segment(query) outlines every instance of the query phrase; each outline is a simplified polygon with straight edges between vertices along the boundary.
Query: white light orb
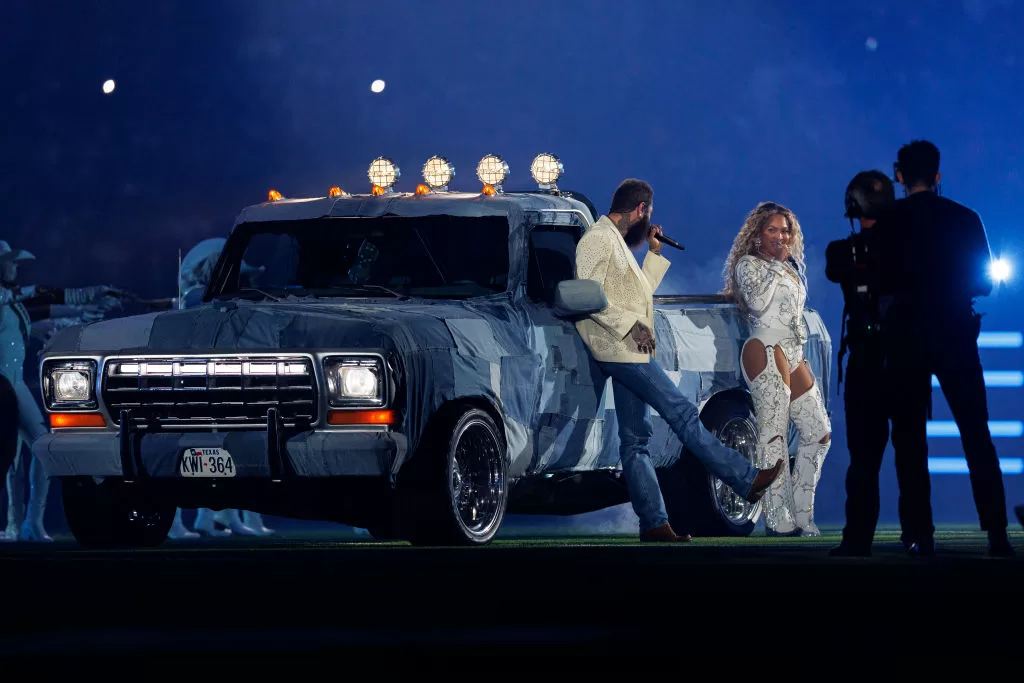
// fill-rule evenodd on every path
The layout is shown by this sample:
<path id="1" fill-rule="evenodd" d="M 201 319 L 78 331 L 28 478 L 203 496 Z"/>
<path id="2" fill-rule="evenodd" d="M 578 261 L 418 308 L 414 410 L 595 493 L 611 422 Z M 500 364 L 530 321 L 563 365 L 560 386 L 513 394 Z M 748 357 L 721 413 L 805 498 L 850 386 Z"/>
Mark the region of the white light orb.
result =
<path id="1" fill-rule="evenodd" d="M 873 52 L 877 50 L 878 45 L 878 41 L 873 37 L 868 37 L 865 42 L 865 46 L 867 50 Z"/>
<path id="2" fill-rule="evenodd" d="M 1012 273 L 1012 269 L 1010 264 L 1006 259 L 1000 258 L 996 258 L 990 264 L 990 277 L 995 282 L 1003 282 L 1009 280 Z"/>
<path id="3" fill-rule="evenodd" d="M 107 79 L 103 84 L 102 89 L 105 94 L 109 94 L 113 92 L 115 88 L 115 81 L 112 79 Z"/>
<path id="4" fill-rule="evenodd" d="M 375 79 L 371 84 L 370 88 L 373 93 L 381 93 L 385 88 L 385 81 L 380 79 Z"/>

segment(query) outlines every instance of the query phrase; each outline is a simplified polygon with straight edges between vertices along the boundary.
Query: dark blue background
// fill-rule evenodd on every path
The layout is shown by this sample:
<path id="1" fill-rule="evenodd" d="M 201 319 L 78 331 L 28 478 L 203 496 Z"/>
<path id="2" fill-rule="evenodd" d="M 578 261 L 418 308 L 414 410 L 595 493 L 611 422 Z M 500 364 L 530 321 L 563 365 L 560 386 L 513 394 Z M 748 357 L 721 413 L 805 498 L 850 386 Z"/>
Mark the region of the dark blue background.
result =
<path id="1" fill-rule="evenodd" d="M 824 245 L 850 231 L 842 215 L 844 186 L 853 174 L 868 167 L 890 172 L 897 148 L 912 138 L 927 137 L 942 149 L 943 192 L 980 211 L 994 251 L 1024 267 L 1018 218 L 1024 213 L 1024 185 L 1020 170 L 1024 7 L 1005 1 L 933 2 L 611 2 L 605 1 L 425 2 L 46 2 L 6 2 L 0 53 L 6 78 L 0 141 L 4 167 L 2 239 L 34 252 L 39 260 L 23 269 L 23 281 L 62 284 L 113 283 L 150 297 L 175 294 L 177 255 L 205 237 L 225 234 L 242 206 L 262 201 L 272 186 L 288 196 L 321 196 L 335 183 L 352 192 L 368 192 L 367 165 L 378 155 L 392 156 L 404 170 L 398 189 L 412 190 L 427 156 L 445 154 L 457 167 L 452 189 L 476 190 L 475 164 L 486 153 L 502 154 L 511 166 L 510 188 L 530 188 L 529 162 L 538 151 L 556 152 L 567 166 L 562 188 L 583 190 L 603 212 L 617 183 L 629 175 L 648 179 L 655 187 L 655 220 L 685 245 L 660 292 L 711 292 L 720 289 L 722 263 L 746 212 L 762 199 L 780 202 L 795 210 L 806 234 L 811 306 L 821 311 L 838 346 L 841 296 L 823 276 Z M 833 415 L 835 444 L 825 464 L 818 500 L 820 522 L 841 524 L 847 458 L 841 399 Z M 933 475 L 937 521 L 977 522 L 967 476 Z M 1021 330 L 1021 285 L 1011 282 L 983 303 L 986 330 Z M 1023 389 L 990 389 L 992 419 L 1021 419 Z M 983 352 L 986 369 L 1021 369 L 1024 353 L 1018 349 Z M 895 485 L 890 458 L 884 468 L 883 521 L 895 520 Z M 1001 457 L 1023 457 L 1021 438 L 997 439 Z M 933 455 L 960 455 L 959 439 L 934 439 Z M 1024 500 L 1022 475 L 1006 475 L 1009 503 Z M 370 93 L 370 82 L 380 77 L 388 84 L 381 94 Z M 117 90 L 106 96 L 100 86 L 114 78 Z M 949 417 L 938 393 L 936 418 Z"/>

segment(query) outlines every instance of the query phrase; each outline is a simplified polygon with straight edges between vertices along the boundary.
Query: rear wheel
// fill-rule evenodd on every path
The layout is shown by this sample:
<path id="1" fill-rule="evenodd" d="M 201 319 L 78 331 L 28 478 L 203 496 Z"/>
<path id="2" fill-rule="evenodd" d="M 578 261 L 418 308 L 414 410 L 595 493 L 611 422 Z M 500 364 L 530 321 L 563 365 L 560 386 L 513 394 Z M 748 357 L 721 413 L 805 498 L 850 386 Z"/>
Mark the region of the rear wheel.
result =
<path id="1" fill-rule="evenodd" d="M 466 405 L 456 405 L 439 412 L 424 436 L 424 447 L 409 464 L 409 471 L 400 475 L 399 488 L 402 532 L 413 545 L 484 545 L 490 543 L 502 523 L 508 504 L 508 468 L 504 437 L 492 417 L 482 410 Z"/>
<path id="2" fill-rule="evenodd" d="M 62 485 L 62 497 L 66 519 L 71 533 L 80 545 L 87 548 L 140 547 L 154 547 L 160 545 L 166 538 L 174 519 L 176 507 L 150 500 L 140 491 L 131 489 L 121 481 L 107 480 L 98 483 L 91 477 L 63 478 Z"/>
<path id="3" fill-rule="evenodd" d="M 754 529 L 762 510 L 762 502 L 750 503 L 709 471 L 685 446 L 681 457 L 674 465 L 658 475 L 662 480 L 670 523 L 677 533 L 689 533 L 694 536 L 749 536 Z M 725 397 L 707 407 L 701 414 L 701 421 L 708 430 L 724 444 L 737 451 L 751 462 L 756 462 L 757 428 L 752 405 L 739 397 Z"/>

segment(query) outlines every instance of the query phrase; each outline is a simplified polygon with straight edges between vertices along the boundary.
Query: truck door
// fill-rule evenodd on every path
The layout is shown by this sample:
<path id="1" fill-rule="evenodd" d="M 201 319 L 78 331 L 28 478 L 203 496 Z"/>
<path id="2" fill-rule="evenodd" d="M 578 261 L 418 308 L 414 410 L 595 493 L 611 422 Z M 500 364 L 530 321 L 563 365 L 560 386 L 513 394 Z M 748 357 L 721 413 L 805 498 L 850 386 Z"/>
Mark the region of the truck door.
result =
<path id="1" fill-rule="evenodd" d="M 584 230 L 579 225 L 536 225 L 530 233 L 525 308 L 532 322 L 531 349 L 543 359 L 542 384 L 537 404 L 538 424 L 534 432 L 536 449 L 528 473 L 574 469 L 589 470 L 599 465 L 602 453 L 604 420 L 603 397 L 604 382 L 573 323 L 554 316 L 551 309 L 558 281 L 575 278 L 575 247 Z M 596 376 L 602 386 L 594 386 Z"/>

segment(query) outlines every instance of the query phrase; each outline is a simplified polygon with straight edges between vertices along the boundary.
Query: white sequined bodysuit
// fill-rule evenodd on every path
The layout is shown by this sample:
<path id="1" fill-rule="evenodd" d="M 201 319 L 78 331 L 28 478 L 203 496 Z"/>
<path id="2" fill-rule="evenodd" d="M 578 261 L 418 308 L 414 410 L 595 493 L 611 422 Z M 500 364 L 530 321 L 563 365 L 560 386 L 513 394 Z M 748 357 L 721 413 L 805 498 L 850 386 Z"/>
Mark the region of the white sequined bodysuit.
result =
<path id="1" fill-rule="evenodd" d="M 807 294 L 806 282 L 793 268 L 776 260 L 770 262 L 753 255 L 745 255 L 738 260 L 735 268 L 736 288 L 745 308 L 750 326 L 750 338 L 759 340 L 766 346 L 779 346 L 784 352 L 791 368 L 795 368 L 803 359 L 803 349 L 808 337 L 804 311 Z"/>

